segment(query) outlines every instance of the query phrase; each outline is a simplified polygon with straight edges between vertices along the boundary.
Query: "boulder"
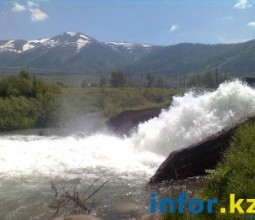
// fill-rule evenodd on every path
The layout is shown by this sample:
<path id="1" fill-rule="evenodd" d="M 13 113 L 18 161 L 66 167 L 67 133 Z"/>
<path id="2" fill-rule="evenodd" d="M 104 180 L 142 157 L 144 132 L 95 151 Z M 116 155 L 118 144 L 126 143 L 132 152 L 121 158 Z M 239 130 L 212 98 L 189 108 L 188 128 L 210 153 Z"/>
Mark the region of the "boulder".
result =
<path id="1" fill-rule="evenodd" d="M 205 139 L 198 143 L 192 145 L 186 148 L 172 152 L 160 166 L 157 170 L 155 174 L 150 178 L 149 184 L 156 184 L 164 181 L 182 179 L 195 176 L 200 176 L 206 174 L 206 170 L 210 169 L 214 169 L 216 165 L 222 158 L 222 154 L 230 144 L 230 142 L 237 128 L 242 125 L 248 121 L 255 119 L 255 114 L 254 114 L 240 120 L 236 123 L 232 125 L 227 127 L 215 134 Z"/>
<path id="2" fill-rule="evenodd" d="M 144 122 L 154 117 L 156 117 L 160 114 L 161 110 L 161 108 L 149 108 L 151 109 L 137 110 L 131 110 L 125 111 L 109 119 L 107 123 L 108 127 L 110 127 L 115 133 L 123 135 L 123 134 L 127 134 L 139 124 L 139 123 Z"/>

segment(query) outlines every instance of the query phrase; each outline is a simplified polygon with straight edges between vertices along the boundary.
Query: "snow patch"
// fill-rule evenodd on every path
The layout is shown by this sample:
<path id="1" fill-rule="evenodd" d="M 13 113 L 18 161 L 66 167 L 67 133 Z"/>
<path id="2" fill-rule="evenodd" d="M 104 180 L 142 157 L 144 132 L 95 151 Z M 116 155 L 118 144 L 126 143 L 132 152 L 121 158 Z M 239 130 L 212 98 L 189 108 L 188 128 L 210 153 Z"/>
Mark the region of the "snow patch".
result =
<path id="1" fill-rule="evenodd" d="M 89 43 L 91 42 L 88 40 L 86 40 L 81 38 L 79 39 L 78 39 L 76 43 L 77 45 L 77 51 L 80 51 L 80 49 Z"/>
<path id="2" fill-rule="evenodd" d="M 27 51 L 34 48 L 35 47 L 39 45 L 37 44 L 42 44 L 49 40 L 49 38 L 47 38 L 45 39 L 34 40 L 28 41 L 25 45 L 24 43 L 23 50 L 23 51 Z"/>
<path id="3" fill-rule="evenodd" d="M 49 41 L 48 39 L 45 43 L 44 41 L 44 45 L 51 47 L 56 46 L 59 42 L 60 41 L 56 41 L 51 39 Z"/>
<path id="4" fill-rule="evenodd" d="M 74 32 L 67 32 L 65 33 L 71 36 L 74 36 L 78 33 Z"/>
<path id="5" fill-rule="evenodd" d="M 106 44 L 110 45 L 111 46 L 120 46 L 130 49 L 136 46 L 144 47 L 148 48 L 153 46 L 152 45 L 146 44 L 136 44 L 124 42 L 116 42 L 112 41 L 114 42 L 107 42 Z"/>
<path id="6" fill-rule="evenodd" d="M 80 37 L 87 40 L 90 40 L 90 38 L 86 36 L 81 34 Z"/>
<path id="7" fill-rule="evenodd" d="M 134 47 L 135 45 L 131 43 L 123 42 L 109 42 L 106 44 L 114 46 L 122 46 L 128 49 L 130 49 Z"/>
<path id="8" fill-rule="evenodd" d="M 148 48 L 152 47 L 152 45 L 146 44 L 142 44 L 141 46 Z"/>
<path id="9" fill-rule="evenodd" d="M 15 44 L 14 46 L 15 41 L 13 40 L 9 40 L 11 41 L 8 41 L 2 45 L 0 47 L 0 52 L 8 52 L 6 51 L 10 52 L 21 53 L 22 51 L 15 49 Z"/>

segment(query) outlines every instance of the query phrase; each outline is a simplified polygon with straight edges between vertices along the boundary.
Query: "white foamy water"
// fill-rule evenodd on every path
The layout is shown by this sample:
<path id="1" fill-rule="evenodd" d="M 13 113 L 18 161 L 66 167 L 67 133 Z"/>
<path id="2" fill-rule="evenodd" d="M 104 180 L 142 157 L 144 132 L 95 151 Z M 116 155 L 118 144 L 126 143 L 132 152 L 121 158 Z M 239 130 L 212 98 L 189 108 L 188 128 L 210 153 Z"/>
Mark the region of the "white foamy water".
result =
<path id="1" fill-rule="evenodd" d="M 159 117 L 150 120 L 145 123 L 139 125 L 138 130 L 133 136 L 132 138 L 134 145 L 141 149 L 145 149 L 166 156 L 172 151 L 186 147 L 203 139 L 219 131 L 228 125 L 230 125 L 237 121 L 241 118 L 255 112 L 255 90 L 243 84 L 239 81 L 232 82 L 221 84 L 219 88 L 215 91 L 197 95 L 191 92 L 186 94 L 182 97 L 174 97 L 172 105 L 161 113 Z"/>
<path id="2" fill-rule="evenodd" d="M 9 176 L 22 175 L 26 174 L 31 175 L 63 176 L 67 173 L 71 173 L 81 169 L 92 168 L 96 171 L 99 169 L 104 168 L 120 174 L 128 172 L 133 173 L 145 173 L 152 174 L 156 167 L 163 159 L 163 157 L 146 150 L 140 151 L 136 151 L 132 144 L 130 139 L 123 139 L 112 136 L 100 134 L 98 134 L 85 138 L 65 137 L 67 138 L 53 137 L 40 137 L 32 136 L 28 137 L 22 136 L 7 137 L 1 138 L 0 145 L 0 174 L 6 174 Z"/>
<path id="3" fill-rule="evenodd" d="M 144 174 L 149 177 L 171 151 L 185 147 L 221 130 L 222 128 L 255 111 L 255 90 L 237 81 L 222 84 L 216 91 L 197 95 L 191 92 L 186 94 L 182 97 L 175 97 L 171 106 L 160 114 L 160 116 L 139 125 L 138 129 L 131 137 L 125 138 L 121 138 L 104 134 L 97 134 L 87 137 L 78 139 L 74 137 L 52 137 L 26 136 L 5 136 L 0 139 L 0 176 L 33 175 L 64 176 L 77 170 L 90 168 L 96 171 L 103 168 L 119 174 Z"/>

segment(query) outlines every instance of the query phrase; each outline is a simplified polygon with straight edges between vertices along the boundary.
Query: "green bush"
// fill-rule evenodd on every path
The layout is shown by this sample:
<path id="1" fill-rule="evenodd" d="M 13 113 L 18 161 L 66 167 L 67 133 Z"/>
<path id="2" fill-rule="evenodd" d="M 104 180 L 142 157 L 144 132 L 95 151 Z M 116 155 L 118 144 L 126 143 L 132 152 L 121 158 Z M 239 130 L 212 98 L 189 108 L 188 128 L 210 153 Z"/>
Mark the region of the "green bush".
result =
<path id="1" fill-rule="evenodd" d="M 8 130 L 29 128 L 36 127 L 41 127 L 51 125 L 57 122 L 58 118 L 59 104 L 57 101 L 57 96 L 59 92 L 58 87 L 52 86 L 40 80 L 33 76 L 29 75 L 29 73 L 25 71 L 21 71 L 18 76 L 11 76 L 0 81 L 0 130 Z"/>
<path id="2" fill-rule="evenodd" d="M 27 99 L 23 97 L 13 97 L 13 96 L 7 99 L 0 98 L 0 129 L 3 130 L 9 130 L 22 128 L 26 128 L 35 127 L 40 115 L 38 110 L 39 108 L 39 103 L 34 99 Z"/>

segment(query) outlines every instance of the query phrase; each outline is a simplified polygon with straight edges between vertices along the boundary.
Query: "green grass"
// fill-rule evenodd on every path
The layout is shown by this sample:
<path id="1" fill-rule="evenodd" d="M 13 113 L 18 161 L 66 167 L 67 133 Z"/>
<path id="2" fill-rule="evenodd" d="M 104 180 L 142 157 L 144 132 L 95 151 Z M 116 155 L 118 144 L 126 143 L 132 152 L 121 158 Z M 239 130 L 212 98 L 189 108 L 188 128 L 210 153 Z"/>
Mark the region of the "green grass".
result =
<path id="1" fill-rule="evenodd" d="M 255 171 L 254 167 L 255 163 L 255 122 L 254 120 L 247 123 L 240 128 L 238 130 L 234 137 L 230 147 L 225 153 L 222 161 L 218 165 L 215 171 L 209 177 L 208 184 L 206 189 L 206 193 L 210 196 L 215 196 L 219 198 L 222 205 L 228 205 L 228 198 L 230 193 L 235 193 L 237 198 L 255 198 Z"/>
<path id="2" fill-rule="evenodd" d="M 184 89 L 162 88 L 138 88 L 134 87 L 112 88 L 96 88 L 90 87 L 88 88 L 63 88 L 62 90 L 63 92 L 61 97 L 64 108 L 64 112 L 67 114 L 73 113 L 74 114 L 82 114 L 92 112 L 103 112 L 105 116 L 113 116 L 125 110 L 134 110 L 157 107 L 162 107 L 169 106 L 172 101 L 172 97 L 177 94 L 180 94 L 184 92 Z"/>

